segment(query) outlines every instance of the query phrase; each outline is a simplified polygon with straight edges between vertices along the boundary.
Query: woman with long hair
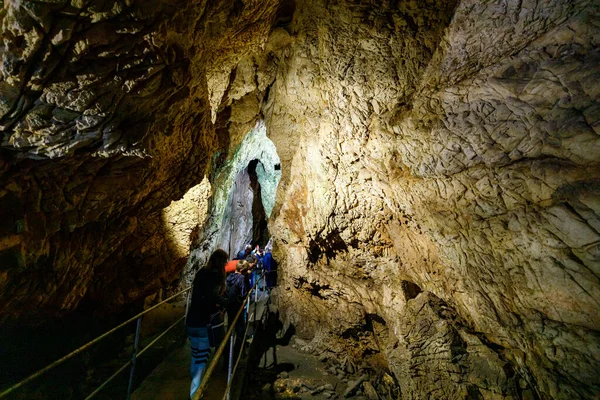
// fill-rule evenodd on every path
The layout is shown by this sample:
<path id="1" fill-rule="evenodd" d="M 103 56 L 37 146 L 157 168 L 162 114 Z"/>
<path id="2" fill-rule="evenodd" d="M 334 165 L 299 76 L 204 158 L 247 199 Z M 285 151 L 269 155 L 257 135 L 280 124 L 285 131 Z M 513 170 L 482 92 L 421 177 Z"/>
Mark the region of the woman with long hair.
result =
<path id="1" fill-rule="evenodd" d="M 220 340 L 213 335 L 215 326 L 222 324 L 222 310 L 226 302 L 224 295 L 225 287 L 225 265 L 229 258 L 227 253 L 221 249 L 216 249 L 211 255 L 205 267 L 200 269 L 196 274 L 193 282 L 192 297 L 186 320 L 186 327 L 191 349 L 191 361 L 190 372 L 192 380 L 190 388 L 190 398 L 192 398 L 199 386 L 210 355 Z"/>

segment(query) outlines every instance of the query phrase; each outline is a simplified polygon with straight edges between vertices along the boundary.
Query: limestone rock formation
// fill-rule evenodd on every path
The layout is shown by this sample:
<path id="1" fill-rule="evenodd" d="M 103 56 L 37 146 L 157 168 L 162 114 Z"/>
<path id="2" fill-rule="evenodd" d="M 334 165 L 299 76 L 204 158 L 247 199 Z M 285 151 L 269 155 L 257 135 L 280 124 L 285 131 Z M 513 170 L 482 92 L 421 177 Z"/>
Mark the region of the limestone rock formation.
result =
<path id="1" fill-rule="evenodd" d="M 597 2 L 545 2 L 383 2 L 379 8 L 352 2 L 314 2 L 299 4 L 290 29 L 295 43 L 271 90 L 265 113 L 268 131 L 282 159 L 283 175 L 270 228 L 275 237 L 283 281 L 277 296 L 289 320 L 308 335 L 324 328 L 339 335 L 365 323 L 365 316 L 375 314 L 384 320 L 390 332 L 388 360 L 407 398 L 486 398 L 519 398 L 522 386 L 543 398 L 593 398 L 600 389 L 599 310 L 600 290 L 598 248 L 600 157 L 598 131 L 599 18 Z M 468 333 L 441 314 L 413 304 L 430 304 L 420 297 L 406 300 L 401 289 L 403 280 L 415 284 L 458 312 Z M 514 371 L 526 384 L 516 388 L 503 371 Z M 457 362 L 452 349 L 458 342 L 467 361 Z"/>
<path id="2" fill-rule="evenodd" d="M 232 2 L 193 2 L 176 4 L 168 1 L 58 1 L 47 2 L 7 1 L 0 12 L 2 30 L 0 110 L 2 138 L 0 170 L 1 238 L 0 245 L 0 319 L 36 323 L 72 312 L 83 300 L 105 310 L 145 297 L 177 278 L 184 263 L 161 210 L 182 196 L 224 161 L 211 158 L 216 150 L 228 151 L 227 119 L 211 122 L 210 76 L 223 66 L 234 65 L 265 46 L 279 5 L 276 1 L 249 2 L 243 5 Z"/>
<path id="3" fill-rule="evenodd" d="M 214 190 L 210 208 L 207 212 L 207 220 L 198 230 L 199 235 L 185 267 L 183 274 L 186 282 L 191 282 L 196 269 L 205 263 L 214 248 L 221 248 L 227 251 L 232 258 L 248 243 L 252 241 L 256 227 L 254 215 L 257 201 L 261 201 L 260 207 L 264 213 L 264 218 L 270 216 L 275 202 L 275 194 L 281 175 L 281 165 L 275 146 L 266 135 L 266 128 L 263 121 L 258 121 L 233 151 L 232 156 L 213 172 Z M 257 188 L 253 187 L 248 171 L 250 165 L 254 161 L 258 162 L 255 168 Z"/>
<path id="4" fill-rule="evenodd" d="M 554 398 L 594 398 L 600 391 L 600 166 L 600 5 L 594 0 L 379 1 L 331 0 L 149 1 L 14 1 L 6 2 L 0 13 L 2 26 L 0 98 L 0 214 L 0 320 L 29 324 L 66 314 L 86 303 L 106 313 L 179 280 L 184 283 L 227 233 L 224 228 L 233 180 L 253 159 L 261 160 L 262 198 L 280 267 L 280 285 L 274 294 L 286 320 L 317 344 L 363 357 L 361 351 L 382 353 L 405 398 L 483 399 Z M 195 248 L 184 269 L 190 245 Z"/>
<path id="5" fill-rule="evenodd" d="M 180 257 L 188 258 L 191 247 L 196 244 L 200 229 L 204 226 L 206 217 L 208 213 L 209 202 L 212 194 L 211 186 L 206 177 L 201 183 L 191 188 L 180 200 L 172 201 L 170 205 L 163 210 L 163 216 L 164 224 L 176 249 L 176 254 Z"/>

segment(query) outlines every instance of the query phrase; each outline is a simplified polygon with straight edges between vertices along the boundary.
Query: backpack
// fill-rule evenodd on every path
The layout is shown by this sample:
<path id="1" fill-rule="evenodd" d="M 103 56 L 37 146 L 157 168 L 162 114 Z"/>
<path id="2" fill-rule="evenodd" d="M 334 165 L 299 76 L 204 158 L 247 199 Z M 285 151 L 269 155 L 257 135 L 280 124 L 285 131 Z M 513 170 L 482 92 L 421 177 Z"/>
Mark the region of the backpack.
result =
<path id="1" fill-rule="evenodd" d="M 226 295 L 228 299 L 229 304 L 242 304 L 245 294 L 245 278 L 242 274 L 232 273 L 227 277 L 226 286 Z"/>

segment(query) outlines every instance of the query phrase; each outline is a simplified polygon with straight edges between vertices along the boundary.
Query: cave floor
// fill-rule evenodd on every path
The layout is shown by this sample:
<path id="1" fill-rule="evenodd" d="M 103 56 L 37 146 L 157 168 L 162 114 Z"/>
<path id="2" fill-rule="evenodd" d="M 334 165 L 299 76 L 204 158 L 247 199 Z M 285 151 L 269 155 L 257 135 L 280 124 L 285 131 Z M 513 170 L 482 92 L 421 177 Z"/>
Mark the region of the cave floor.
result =
<path id="1" fill-rule="evenodd" d="M 343 399 L 348 385 L 352 383 L 352 377 L 341 378 L 326 371 L 327 365 L 319 360 L 318 356 L 300 350 L 290 343 L 286 345 L 276 345 L 260 355 L 259 365 L 250 366 L 247 372 L 245 392 L 239 393 L 239 399 L 260 400 L 299 399 Z M 187 343 L 171 353 L 144 381 L 133 394 L 132 400 L 179 400 L 188 399 L 190 354 Z M 212 376 L 205 400 L 221 400 L 226 386 L 226 373 L 224 368 L 217 368 L 217 373 Z M 369 398 L 358 395 L 347 397 L 356 400 Z"/>
<path id="2" fill-rule="evenodd" d="M 298 345 L 294 345 L 295 338 L 283 345 L 276 344 L 260 354 L 257 366 L 255 361 L 247 375 L 247 386 L 244 398 L 249 400 L 292 399 L 302 400 L 307 399 L 343 399 L 348 386 L 352 384 L 352 377 L 346 376 L 341 378 L 327 371 L 327 365 L 319 360 L 319 356 L 300 350 Z M 349 396 L 345 398 L 358 399 L 367 399 L 367 397 L 359 396 Z"/>
<path id="3" fill-rule="evenodd" d="M 310 353 L 305 346 L 305 342 L 291 335 L 286 334 L 282 337 L 268 324 L 253 341 L 249 357 L 241 362 L 238 377 L 245 376 L 245 384 L 240 394 L 241 381 L 237 386 L 238 390 L 233 390 L 232 397 L 246 400 L 307 399 L 370 399 L 363 396 L 360 390 L 361 382 L 358 371 L 354 374 L 334 374 L 318 353 Z M 172 351 L 166 359 L 148 375 L 131 397 L 135 400 L 172 400 L 187 399 L 190 381 L 188 368 L 190 360 L 189 349 L 187 343 Z M 226 369 L 221 365 L 211 379 L 205 400 L 221 399 L 226 385 Z M 260 300 L 258 315 L 262 315 L 266 305 Z M 355 386 L 357 390 L 350 391 L 356 396 L 345 395 L 351 386 Z"/>
<path id="4" fill-rule="evenodd" d="M 152 372 L 143 382 L 133 394 L 132 400 L 180 400 L 189 399 L 189 392 L 190 378 L 189 374 L 190 352 L 186 341 L 185 345 L 175 350 L 156 368 Z M 226 372 L 222 371 L 224 368 L 217 368 L 217 373 L 213 374 L 208 390 L 205 397 L 206 400 L 221 400 L 226 384 Z"/>

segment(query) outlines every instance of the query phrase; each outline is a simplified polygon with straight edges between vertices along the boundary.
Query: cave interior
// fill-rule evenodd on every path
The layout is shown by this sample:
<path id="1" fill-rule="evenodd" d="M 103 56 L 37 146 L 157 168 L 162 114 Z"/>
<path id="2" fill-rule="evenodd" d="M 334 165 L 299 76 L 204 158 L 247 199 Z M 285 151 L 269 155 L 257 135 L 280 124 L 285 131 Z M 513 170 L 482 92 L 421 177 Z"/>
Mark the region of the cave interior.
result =
<path id="1" fill-rule="evenodd" d="M 380 0 L 222 0 L 218 1 L 120 0 L 8 0 L 0 8 L 0 390 L 7 387 L 115 325 L 188 286 L 214 250 L 222 247 L 232 257 L 247 243 L 264 245 L 272 237 L 279 281 L 270 293 L 283 330 L 292 328 L 303 348 L 349 365 L 367 365 L 377 378 L 362 384 L 362 395 L 384 399 L 599 399 L 600 380 L 600 2 L 592 0 Z M 130 329 L 67 366 L 77 378 L 58 373 L 16 398 L 43 398 L 50 390 L 62 399 L 79 398 L 99 378 L 86 371 L 99 369 L 132 343 Z"/>

